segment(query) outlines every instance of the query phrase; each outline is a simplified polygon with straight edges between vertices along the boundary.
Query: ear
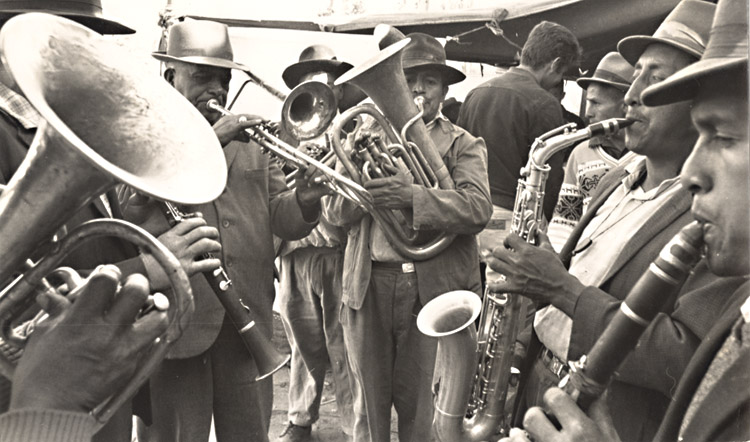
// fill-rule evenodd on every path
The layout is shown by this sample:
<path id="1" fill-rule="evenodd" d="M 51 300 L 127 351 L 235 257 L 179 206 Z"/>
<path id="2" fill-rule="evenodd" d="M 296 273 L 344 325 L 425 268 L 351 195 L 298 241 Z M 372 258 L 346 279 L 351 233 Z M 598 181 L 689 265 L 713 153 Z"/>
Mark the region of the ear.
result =
<path id="1" fill-rule="evenodd" d="M 555 57 L 550 64 L 550 69 L 555 73 L 562 73 L 566 70 L 566 66 L 563 65 L 563 60 L 559 57 Z"/>
<path id="2" fill-rule="evenodd" d="M 174 82 L 175 72 L 174 68 L 169 67 L 165 70 L 163 74 L 164 77 L 167 82 L 174 87 Z"/>

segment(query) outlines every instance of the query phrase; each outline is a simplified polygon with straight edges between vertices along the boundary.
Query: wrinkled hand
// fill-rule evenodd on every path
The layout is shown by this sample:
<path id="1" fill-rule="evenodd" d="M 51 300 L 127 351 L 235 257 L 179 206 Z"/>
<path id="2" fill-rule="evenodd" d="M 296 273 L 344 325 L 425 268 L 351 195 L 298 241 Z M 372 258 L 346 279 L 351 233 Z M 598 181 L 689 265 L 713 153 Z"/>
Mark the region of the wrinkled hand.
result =
<path id="1" fill-rule="evenodd" d="M 199 273 L 211 271 L 219 267 L 221 263 L 220 258 L 203 259 L 203 253 L 218 253 L 221 249 L 221 245 L 217 240 L 219 234 L 217 229 L 207 225 L 205 220 L 201 217 L 191 217 L 180 222 L 158 238 L 178 259 L 184 270 L 189 277 Z M 157 261 L 149 254 L 142 255 L 150 283 L 155 290 L 164 290 L 170 287 L 169 279 Z"/>
<path id="2" fill-rule="evenodd" d="M 249 136 L 245 130 L 262 122 L 264 120 L 256 115 L 242 114 L 237 114 L 233 115 L 226 115 L 220 118 L 213 126 L 214 131 L 220 142 L 222 148 L 234 140 L 245 142 L 249 142 Z"/>
<path id="3" fill-rule="evenodd" d="M 395 168 L 391 168 L 386 166 L 386 170 L 393 175 L 385 178 L 375 178 L 364 183 L 364 186 L 368 191 L 372 195 L 375 207 L 379 208 L 396 209 L 407 209 L 413 207 L 413 178 L 409 175 Z"/>
<path id="4" fill-rule="evenodd" d="M 14 376 L 10 409 L 31 408 L 88 412 L 126 384 L 137 368 L 143 351 L 168 328 L 167 312 L 152 311 L 140 317 L 136 317 L 150 294 L 148 280 L 140 274 L 130 275 L 117 290 L 121 275 L 115 266 L 107 265 L 95 270 L 84 285 L 78 288 L 79 292 L 73 303 L 59 295 L 46 295 L 39 300 L 51 317 L 38 325 L 27 344 Z"/>
<path id="5" fill-rule="evenodd" d="M 325 177 L 316 167 L 311 166 L 306 168 L 300 168 L 294 173 L 295 189 L 297 200 L 301 207 L 316 207 L 321 197 L 333 193 L 327 185 L 323 184 Z"/>
<path id="6" fill-rule="evenodd" d="M 565 312 L 571 314 L 575 301 L 584 288 L 583 284 L 576 278 L 569 273 L 560 260 L 545 234 L 537 232 L 537 246 L 528 243 L 516 234 L 511 234 L 504 240 L 504 247 L 498 247 L 493 250 L 491 256 L 486 257 L 487 263 L 491 269 L 505 276 L 505 280 L 499 280 L 489 284 L 489 289 L 501 292 L 516 293 L 529 298 L 535 301 L 551 303 Z"/>
<path id="7" fill-rule="evenodd" d="M 561 429 L 557 429 L 539 407 L 531 407 L 524 416 L 524 427 L 535 442 L 620 442 L 607 407 L 605 398 L 601 398 L 592 404 L 589 417 L 581 410 L 570 396 L 558 388 L 553 387 L 546 391 L 543 399 L 546 406 L 559 422 Z"/>

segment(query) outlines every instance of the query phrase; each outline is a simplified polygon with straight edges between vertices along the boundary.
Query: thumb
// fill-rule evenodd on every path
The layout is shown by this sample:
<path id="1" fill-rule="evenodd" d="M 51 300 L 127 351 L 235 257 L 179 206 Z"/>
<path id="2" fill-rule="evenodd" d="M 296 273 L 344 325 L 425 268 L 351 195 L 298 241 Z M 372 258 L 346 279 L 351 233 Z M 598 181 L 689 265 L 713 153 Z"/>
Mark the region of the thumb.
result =
<path id="1" fill-rule="evenodd" d="M 536 241 L 537 247 L 555 252 L 555 251 L 547 234 L 537 229 L 536 234 Z"/>

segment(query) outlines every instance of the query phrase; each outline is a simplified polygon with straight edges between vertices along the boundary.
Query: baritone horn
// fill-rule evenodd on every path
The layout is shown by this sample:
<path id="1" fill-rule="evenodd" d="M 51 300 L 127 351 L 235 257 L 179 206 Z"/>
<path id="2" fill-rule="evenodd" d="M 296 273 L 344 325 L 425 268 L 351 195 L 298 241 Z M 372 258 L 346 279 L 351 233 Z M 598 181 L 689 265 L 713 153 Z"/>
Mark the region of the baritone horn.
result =
<path id="1" fill-rule="evenodd" d="M 120 220 L 101 219 L 82 224 L 58 241 L 52 237 L 71 215 L 120 181 L 154 197 L 189 204 L 205 203 L 219 196 L 226 184 L 227 170 L 221 148 L 211 128 L 199 113 L 174 90 L 115 43 L 72 21 L 48 14 L 33 13 L 12 17 L 0 31 L 0 48 L 4 65 L 28 100 L 43 117 L 26 157 L 0 196 L 0 288 L 0 327 L 8 343 L 23 347 L 23 339 L 12 332 L 13 321 L 33 303 L 39 286 L 47 285 L 45 278 L 68 253 L 84 242 L 100 236 L 119 236 L 150 252 L 164 268 L 174 288 L 170 303 L 168 329 L 152 346 L 142 365 L 123 389 L 92 410 L 93 415 L 102 426 L 120 406 L 133 395 L 162 359 L 169 345 L 180 336 L 193 310 L 193 301 L 188 279 L 178 260 L 157 240 L 140 228 Z M 6 376 L 12 376 L 13 363 L 5 358 L 0 358 Z M 28 259 L 43 250 L 51 251 L 34 263 Z M 181 122 L 177 131 L 173 122 Z"/>
<path id="2" fill-rule="evenodd" d="M 349 174 L 359 185 L 369 174 L 368 170 L 379 170 L 374 164 L 381 158 L 393 165 L 399 164 L 399 158 L 414 177 L 416 183 L 431 187 L 454 189 L 455 185 L 422 120 L 421 102 L 413 100 L 402 69 L 401 52 L 411 40 L 407 38 L 390 45 L 362 64 L 346 72 L 336 80 L 335 85 L 352 84 L 365 92 L 377 107 L 365 104 L 346 110 L 334 123 L 333 133 L 338 134 L 353 120 L 364 114 L 370 115 L 385 132 L 387 141 L 377 140 L 361 150 L 366 159 L 362 169 L 355 165 L 350 154 L 345 151 L 338 136 L 333 136 L 332 143 L 337 157 Z M 400 255 L 412 260 L 420 261 L 434 257 L 451 244 L 456 235 L 442 233 L 423 244 L 417 232 L 410 228 L 404 220 L 409 218 L 398 212 L 371 208 L 365 208 L 381 227 L 388 241 Z"/>

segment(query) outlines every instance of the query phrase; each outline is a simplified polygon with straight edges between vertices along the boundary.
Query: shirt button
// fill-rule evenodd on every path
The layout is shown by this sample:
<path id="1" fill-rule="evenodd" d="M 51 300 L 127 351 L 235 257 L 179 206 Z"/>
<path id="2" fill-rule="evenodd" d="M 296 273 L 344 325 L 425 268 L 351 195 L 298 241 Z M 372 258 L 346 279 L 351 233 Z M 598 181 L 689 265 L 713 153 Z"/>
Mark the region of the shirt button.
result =
<path id="1" fill-rule="evenodd" d="M 233 265 L 233 261 L 229 260 L 227 260 L 227 266 L 232 267 Z"/>
<path id="2" fill-rule="evenodd" d="M 230 221 L 228 220 L 224 220 L 223 223 L 222 223 L 225 228 L 228 228 L 230 225 Z"/>

